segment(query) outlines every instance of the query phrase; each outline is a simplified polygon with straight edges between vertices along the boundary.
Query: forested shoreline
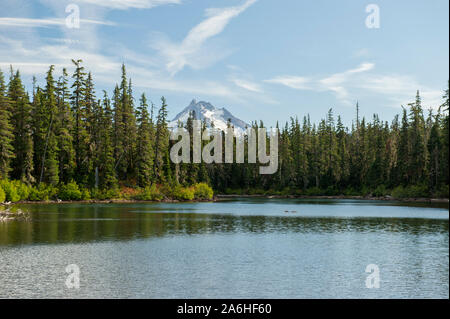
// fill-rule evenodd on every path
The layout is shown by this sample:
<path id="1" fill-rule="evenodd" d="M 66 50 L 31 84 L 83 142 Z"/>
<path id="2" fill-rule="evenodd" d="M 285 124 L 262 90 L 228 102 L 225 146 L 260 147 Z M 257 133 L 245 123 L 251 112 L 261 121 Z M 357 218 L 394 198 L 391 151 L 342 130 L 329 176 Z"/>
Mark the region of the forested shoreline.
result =
<path id="1" fill-rule="evenodd" d="M 161 200 L 169 198 L 182 200 L 211 199 L 214 192 L 224 194 L 260 194 L 314 196 L 319 195 L 376 196 L 445 198 L 449 196 L 448 146 L 449 138 L 449 90 L 444 91 L 442 103 L 437 111 L 423 110 L 420 94 L 390 122 L 382 122 L 375 113 L 370 121 L 359 116 L 359 105 L 356 106 L 355 117 L 350 128 L 345 127 L 340 116 L 335 117 L 332 108 L 319 124 L 311 123 L 308 114 L 301 119 L 294 117 L 279 126 L 279 164 L 278 171 L 272 175 L 259 175 L 259 163 L 227 164 L 175 164 L 170 161 L 169 151 L 174 142 L 169 140 L 170 130 L 167 125 L 167 104 L 164 96 L 157 107 L 143 93 L 137 100 L 133 94 L 133 86 L 123 64 L 121 78 L 110 96 L 106 91 L 96 92 L 92 74 L 84 69 L 81 60 L 73 60 L 74 72 L 69 76 L 65 68 L 59 76 L 52 65 L 46 74 L 44 87 L 37 86 L 34 77 L 32 93 L 26 91 L 19 71 L 11 68 L 8 82 L 0 69 L 0 201 L 21 201 L 111 199 Z M 195 114 L 191 114 L 185 126 L 190 132 Z M 264 123 L 255 121 L 251 127 L 264 127 Z"/>

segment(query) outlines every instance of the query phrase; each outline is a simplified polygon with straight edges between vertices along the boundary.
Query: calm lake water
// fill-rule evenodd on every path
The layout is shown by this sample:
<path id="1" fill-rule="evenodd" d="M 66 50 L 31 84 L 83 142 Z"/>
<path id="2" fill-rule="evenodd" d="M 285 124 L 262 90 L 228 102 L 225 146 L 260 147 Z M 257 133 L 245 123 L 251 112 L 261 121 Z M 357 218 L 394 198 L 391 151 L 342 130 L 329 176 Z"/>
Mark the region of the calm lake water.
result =
<path id="1" fill-rule="evenodd" d="M 31 221 L 11 221 L 0 223 L 0 298 L 266 298 L 449 298 L 449 207 L 433 207 L 425 205 L 407 205 L 393 202 L 342 200 L 237 199 L 213 203 L 99 204 L 22 205 L 21 209 L 29 211 L 32 217 Z M 68 289 L 65 284 L 68 274 L 65 270 L 68 264 L 77 264 L 80 270 L 80 289 Z M 380 288 L 367 289 L 365 267 L 370 264 L 378 265 L 380 275 Z"/>

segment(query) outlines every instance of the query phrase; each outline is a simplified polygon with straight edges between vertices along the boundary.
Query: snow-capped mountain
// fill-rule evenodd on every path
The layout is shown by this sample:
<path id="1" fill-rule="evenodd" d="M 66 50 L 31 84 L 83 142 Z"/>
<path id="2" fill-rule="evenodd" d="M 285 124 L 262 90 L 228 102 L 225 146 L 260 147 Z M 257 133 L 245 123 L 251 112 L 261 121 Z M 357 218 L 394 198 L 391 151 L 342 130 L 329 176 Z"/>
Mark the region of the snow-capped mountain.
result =
<path id="1" fill-rule="evenodd" d="M 170 127 L 177 127 L 179 122 L 186 123 L 190 113 L 190 112 L 194 111 L 195 119 L 204 120 L 209 128 L 213 122 L 215 128 L 223 130 L 227 129 L 227 123 L 229 119 L 234 127 L 236 133 L 244 132 L 246 128 L 250 126 L 248 124 L 232 115 L 227 109 L 223 108 L 217 108 L 210 103 L 209 102 L 201 101 L 198 102 L 194 99 L 185 109 L 175 116 L 175 118 L 167 125 Z"/>

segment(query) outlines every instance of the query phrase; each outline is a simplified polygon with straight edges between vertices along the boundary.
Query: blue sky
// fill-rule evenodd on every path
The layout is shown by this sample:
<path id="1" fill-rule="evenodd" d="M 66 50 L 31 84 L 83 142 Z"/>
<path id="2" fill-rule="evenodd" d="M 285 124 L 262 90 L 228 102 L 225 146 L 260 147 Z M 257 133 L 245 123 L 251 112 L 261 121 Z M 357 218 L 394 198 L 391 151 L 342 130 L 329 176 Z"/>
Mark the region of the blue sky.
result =
<path id="1" fill-rule="evenodd" d="M 438 107 L 449 77 L 449 0 L 398 0 L 394 1 L 326 0 L 309 1 L 289 0 L 75 0 L 0 0 L 0 68 L 7 74 L 10 64 L 22 72 L 27 87 L 31 88 L 31 77 L 34 73 L 41 84 L 49 64 L 55 64 L 58 73 L 64 66 L 72 73 L 71 58 L 84 60 L 85 67 L 93 73 L 98 95 L 104 89 L 111 93 L 115 83 L 120 80 L 120 64 L 124 62 L 133 81 L 136 95 L 145 92 L 157 105 L 162 94 L 167 98 L 171 118 L 187 105 L 194 98 L 208 101 L 218 107 L 226 107 L 236 116 L 246 121 L 261 120 L 268 125 L 274 125 L 277 120 L 283 122 L 294 116 L 303 117 L 308 112 L 316 123 L 332 107 L 348 126 L 354 117 L 354 104 L 359 101 L 363 115 L 371 119 L 373 113 L 378 113 L 383 120 L 390 120 L 401 111 L 401 106 L 414 100 L 416 90 L 421 90 L 425 108 Z M 77 4 L 80 10 L 80 28 L 68 28 L 65 23 L 67 4 Z M 380 28 L 366 28 L 366 6 L 373 3 L 380 9 Z"/>

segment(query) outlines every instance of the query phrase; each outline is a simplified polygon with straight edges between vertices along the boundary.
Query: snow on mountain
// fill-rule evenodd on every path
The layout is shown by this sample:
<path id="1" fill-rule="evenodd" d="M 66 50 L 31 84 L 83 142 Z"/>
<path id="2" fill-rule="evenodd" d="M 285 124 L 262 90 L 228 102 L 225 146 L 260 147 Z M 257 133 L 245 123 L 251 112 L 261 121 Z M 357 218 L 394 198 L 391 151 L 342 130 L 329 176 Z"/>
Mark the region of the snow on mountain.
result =
<path id="1" fill-rule="evenodd" d="M 227 109 L 223 108 L 217 108 L 208 102 L 202 101 L 198 102 L 194 99 L 185 109 L 175 116 L 173 120 L 167 124 L 170 127 L 177 127 L 179 122 L 186 123 L 189 116 L 190 112 L 194 112 L 195 119 L 204 120 L 209 128 L 213 122 L 215 128 L 223 130 L 227 129 L 227 123 L 229 119 L 236 132 L 234 133 L 241 133 L 245 131 L 246 127 L 250 127 L 248 124 L 232 115 Z"/>

